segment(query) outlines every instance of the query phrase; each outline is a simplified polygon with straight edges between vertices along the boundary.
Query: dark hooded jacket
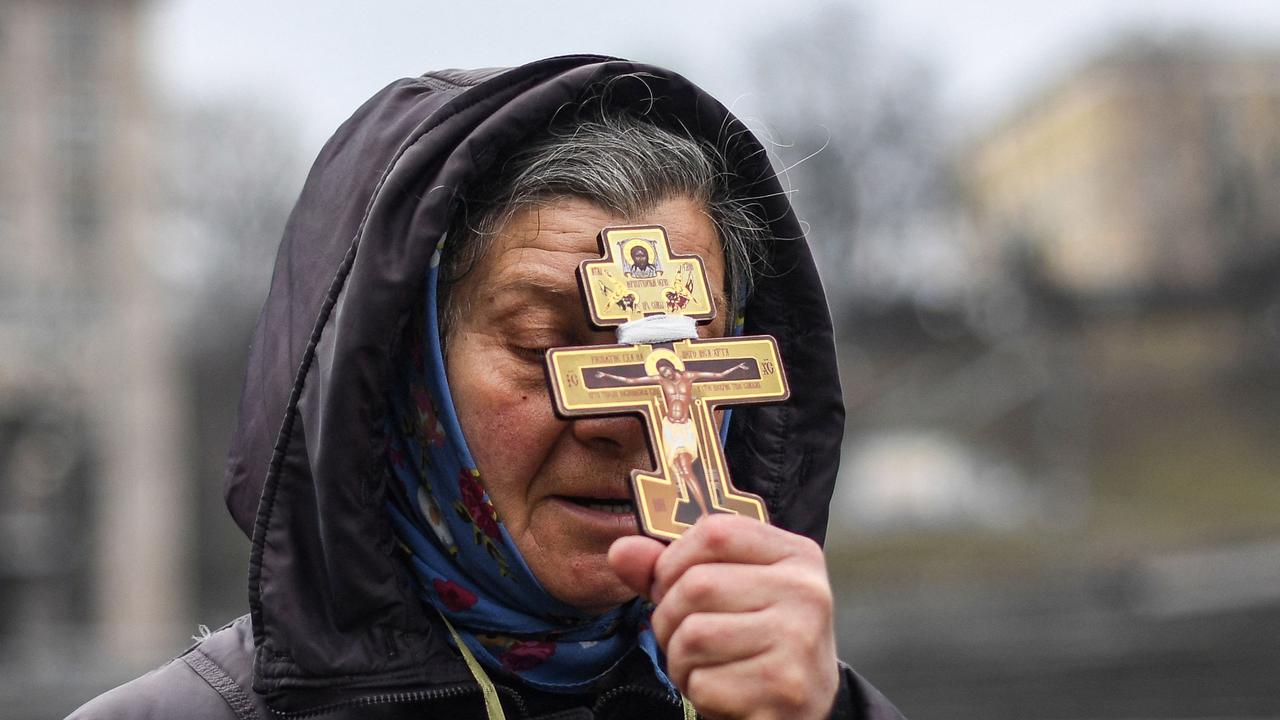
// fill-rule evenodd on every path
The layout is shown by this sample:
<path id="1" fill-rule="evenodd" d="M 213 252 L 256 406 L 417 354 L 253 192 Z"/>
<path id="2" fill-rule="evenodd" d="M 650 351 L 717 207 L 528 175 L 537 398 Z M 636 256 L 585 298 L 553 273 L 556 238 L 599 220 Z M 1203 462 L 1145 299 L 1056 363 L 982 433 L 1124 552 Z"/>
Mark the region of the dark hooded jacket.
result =
<path id="1" fill-rule="evenodd" d="M 653 67 L 597 56 L 565 56 L 506 70 L 442 71 L 392 83 L 357 110 L 322 149 L 288 223 L 276 261 L 270 292 L 256 328 L 226 476 L 226 501 L 236 521 L 252 539 L 249 579 L 249 614 L 198 643 L 174 661 L 85 705 L 74 718 L 262 718 L 283 716 L 416 718 L 484 716 L 479 688 L 448 642 L 437 615 L 418 598 L 395 542 L 386 507 L 383 424 L 394 342 L 422 290 L 423 272 L 465 189 L 567 105 L 607 86 L 608 104 L 631 108 L 715 143 L 725 152 L 743 196 L 757 198 L 772 234 L 768 266 L 747 306 L 745 333 L 775 335 L 792 382 L 792 397 L 785 405 L 736 408 L 725 449 L 737 486 L 764 497 L 775 525 L 823 541 L 844 422 L 828 308 L 803 233 L 760 144 L 721 104 L 678 75 Z M 680 708 L 650 683 L 620 679 L 617 686 L 566 717 L 679 717 Z M 897 718 L 896 709 L 846 668 L 834 714 L 852 718 Z M 562 709 L 563 699 L 498 683 L 508 717 L 527 717 Z"/>

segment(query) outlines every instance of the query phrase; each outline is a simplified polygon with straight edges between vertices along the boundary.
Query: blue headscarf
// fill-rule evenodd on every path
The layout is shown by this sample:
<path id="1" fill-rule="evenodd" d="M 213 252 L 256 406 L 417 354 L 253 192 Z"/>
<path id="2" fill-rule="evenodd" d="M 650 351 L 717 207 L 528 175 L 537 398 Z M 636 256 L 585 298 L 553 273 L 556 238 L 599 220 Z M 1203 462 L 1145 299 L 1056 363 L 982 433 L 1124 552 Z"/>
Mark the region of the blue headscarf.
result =
<path id="1" fill-rule="evenodd" d="M 388 423 L 388 470 L 404 493 L 392 492 L 389 507 L 394 527 L 418 581 L 416 589 L 421 598 L 448 619 L 476 658 L 485 666 L 514 674 L 530 685 L 553 692 L 587 692 L 637 646 L 647 656 L 659 681 L 675 692 L 663 669 L 665 664 L 648 621 L 653 606 L 637 599 L 600 616 L 591 616 L 551 596 L 530 571 L 492 505 L 460 430 L 447 381 L 439 336 L 436 299 L 442 240 L 428 269 L 421 315 L 413 314 L 397 363 Z"/>

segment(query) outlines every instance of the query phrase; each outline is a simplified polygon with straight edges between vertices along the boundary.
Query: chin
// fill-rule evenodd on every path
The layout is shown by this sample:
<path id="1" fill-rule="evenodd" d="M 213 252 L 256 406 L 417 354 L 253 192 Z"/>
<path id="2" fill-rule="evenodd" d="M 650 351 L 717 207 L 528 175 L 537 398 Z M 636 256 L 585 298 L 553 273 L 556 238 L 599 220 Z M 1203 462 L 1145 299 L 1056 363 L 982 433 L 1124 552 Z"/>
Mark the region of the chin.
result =
<path id="1" fill-rule="evenodd" d="M 557 569 L 568 571 L 552 573 L 553 577 L 543 582 L 544 587 L 556 598 L 584 612 L 594 615 L 602 614 L 635 598 L 637 594 L 622 583 L 608 566 L 604 556 L 598 556 L 589 563 L 574 563 Z"/>
<path id="2" fill-rule="evenodd" d="M 565 602 L 590 615 L 602 615 L 635 598 L 636 594 L 628 590 L 608 596 L 600 595 L 560 598 Z"/>

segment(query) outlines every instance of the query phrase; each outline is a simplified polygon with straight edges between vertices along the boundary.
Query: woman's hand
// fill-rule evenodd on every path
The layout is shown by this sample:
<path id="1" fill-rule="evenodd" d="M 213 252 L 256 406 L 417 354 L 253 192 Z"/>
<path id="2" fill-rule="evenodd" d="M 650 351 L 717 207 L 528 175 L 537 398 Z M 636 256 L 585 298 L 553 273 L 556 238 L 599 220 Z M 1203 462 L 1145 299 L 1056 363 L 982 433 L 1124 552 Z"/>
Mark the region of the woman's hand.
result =
<path id="1" fill-rule="evenodd" d="M 826 717 L 832 707 L 839 680 L 833 632 L 833 601 L 821 548 L 810 539 L 745 517 L 719 514 L 702 517 L 684 536 L 667 546 L 650 538 L 632 535 L 613 542 L 608 563 L 626 585 L 657 603 L 651 622 L 658 641 L 666 654 L 670 677 L 701 714 L 713 717 L 803 720 Z"/>

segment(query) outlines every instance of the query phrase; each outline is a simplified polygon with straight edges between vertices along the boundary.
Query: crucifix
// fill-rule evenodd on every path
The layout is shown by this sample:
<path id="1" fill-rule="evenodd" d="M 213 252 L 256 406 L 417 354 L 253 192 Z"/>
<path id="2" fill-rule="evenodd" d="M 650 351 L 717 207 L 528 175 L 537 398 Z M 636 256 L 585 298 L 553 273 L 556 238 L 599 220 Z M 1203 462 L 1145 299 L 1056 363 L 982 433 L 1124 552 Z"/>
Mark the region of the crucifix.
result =
<path id="1" fill-rule="evenodd" d="M 665 541 L 676 539 L 705 513 L 734 513 L 768 521 L 764 502 L 757 496 L 732 487 L 714 417 L 717 406 L 784 401 L 790 394 L 774 338 L 765 336 L 700 339 L 694 336 L 675 340 L 551 349 L 546 357 L 553 400 L 561 416 L 576 417 L 635 413 L 642 417 L 657 466 L 656 471 L 631 470 L 635 504 L 643 531 Z M 706 323 L 716 316 L 703 261 L 698 256 L 673 254 L 662 226 L 607 227 L 599 236 L 603 257 L 581 262 L 577 273 L 592 323 L 605 328 L 656 316 L 682 316 Z"/>

